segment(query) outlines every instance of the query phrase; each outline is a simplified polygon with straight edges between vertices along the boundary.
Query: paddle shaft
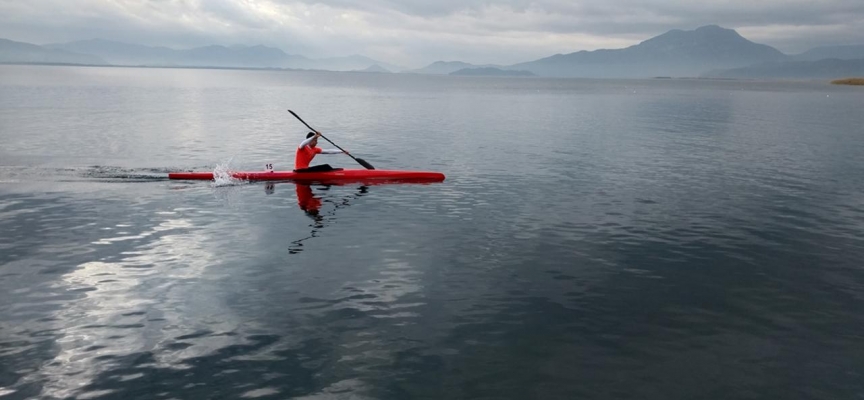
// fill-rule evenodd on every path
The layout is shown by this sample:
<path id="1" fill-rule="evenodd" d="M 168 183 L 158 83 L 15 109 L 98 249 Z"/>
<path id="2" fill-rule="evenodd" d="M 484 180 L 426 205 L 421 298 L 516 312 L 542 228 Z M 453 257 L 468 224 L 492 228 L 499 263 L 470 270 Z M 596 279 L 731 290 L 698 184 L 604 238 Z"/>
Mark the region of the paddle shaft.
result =
<path id="1" fill-rule="evenodd" d="M 364 160 L 356 158 L 354 156 L 337 145 L 307 123 L 298 115 L 290 109 L 287 111 L 294 116 L 308 128 L 316 133 L 323 138 L 332 145 L 340 150 L 359 163 L 359 164 L 368 169 L 373 170 L 374 168 L 373 166 Z"/>

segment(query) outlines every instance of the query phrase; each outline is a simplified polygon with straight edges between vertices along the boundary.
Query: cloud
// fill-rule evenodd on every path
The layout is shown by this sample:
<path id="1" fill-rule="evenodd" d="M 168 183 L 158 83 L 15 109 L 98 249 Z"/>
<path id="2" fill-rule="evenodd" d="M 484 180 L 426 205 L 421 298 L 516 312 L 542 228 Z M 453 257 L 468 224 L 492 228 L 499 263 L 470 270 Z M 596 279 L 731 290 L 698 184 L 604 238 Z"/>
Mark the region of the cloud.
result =
<path id="1" fill-rule="evenodd" d="M 507 64 L 572 51 L 625 47 L 672 29 L 692 29 L 702 25 L 715 24 L 735 29 L 751 40 L 775 46 L 785 52 L 799 52 L 816 45 L 864 43 L 864 2 L 848 0 L 807 1 L 799 0 L 732 1 L 711 3 L 674 0 L 581 0 L 514 0 L 493 2 L 481 0 L 334 0 L 314 2 L 283 0 L 38 0 L 31 1 L 0 0 L 0 37 L 42 43 L 74 40 L 98 37 L 154 45 L 182 47 L 210 44 L 262 44 L 279 47 L 288 52 L 320 57 L 360 53 L 387 61 L 417 66 L 441 59 L 459 59 L 470 62 Z"/>

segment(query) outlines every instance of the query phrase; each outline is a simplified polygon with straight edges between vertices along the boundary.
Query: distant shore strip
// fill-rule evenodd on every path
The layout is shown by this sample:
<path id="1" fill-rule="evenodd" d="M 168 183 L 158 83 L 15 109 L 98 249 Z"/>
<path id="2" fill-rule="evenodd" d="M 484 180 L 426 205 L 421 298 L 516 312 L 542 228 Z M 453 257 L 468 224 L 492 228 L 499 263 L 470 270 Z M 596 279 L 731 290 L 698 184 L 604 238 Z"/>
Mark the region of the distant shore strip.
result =
<path id="1" fill-rule="evenodd" d="M 832 84 L 844 85 L 864 85 L 864 78 L 847 78 L 843 79 L 839 79 L 831 81 Z"/>

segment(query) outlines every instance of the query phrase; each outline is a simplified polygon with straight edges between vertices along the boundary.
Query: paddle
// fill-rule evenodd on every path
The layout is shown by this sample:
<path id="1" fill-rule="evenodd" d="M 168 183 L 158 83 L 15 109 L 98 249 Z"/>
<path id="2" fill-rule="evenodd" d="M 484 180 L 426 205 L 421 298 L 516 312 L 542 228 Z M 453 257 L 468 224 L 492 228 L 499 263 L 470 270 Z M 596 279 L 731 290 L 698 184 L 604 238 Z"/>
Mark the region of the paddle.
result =
<path id="1" fill-rule="evenodd" d="M 356 158 L 352 155 L 331 141 L 318 131 L 313 128 L 308 124 L 299 116 L 296 113 L 289 109 L 288 112 L 290 113 L 311 130 L 319 134 L 323 138 L 331 144 L 339 149 L 356 161 L 362 166 L 369 170 L 374 170 L 375 168 L 369 163 L 362 159 Z"/>

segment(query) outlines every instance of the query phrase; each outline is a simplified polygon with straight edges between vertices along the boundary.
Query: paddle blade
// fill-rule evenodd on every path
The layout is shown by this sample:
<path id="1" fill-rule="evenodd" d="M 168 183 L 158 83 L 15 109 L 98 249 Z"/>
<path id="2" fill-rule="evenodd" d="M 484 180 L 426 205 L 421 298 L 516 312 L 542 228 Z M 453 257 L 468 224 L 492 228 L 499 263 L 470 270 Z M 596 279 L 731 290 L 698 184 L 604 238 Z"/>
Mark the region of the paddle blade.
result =
<path id="1" fill-rule="evenodd" d="M 355 158 L 355 159 L 358 163 L 364 167 L 369 170 L 374 170 L 375 168 L 370 164 L 364 160 L 359 158 Z"/>

